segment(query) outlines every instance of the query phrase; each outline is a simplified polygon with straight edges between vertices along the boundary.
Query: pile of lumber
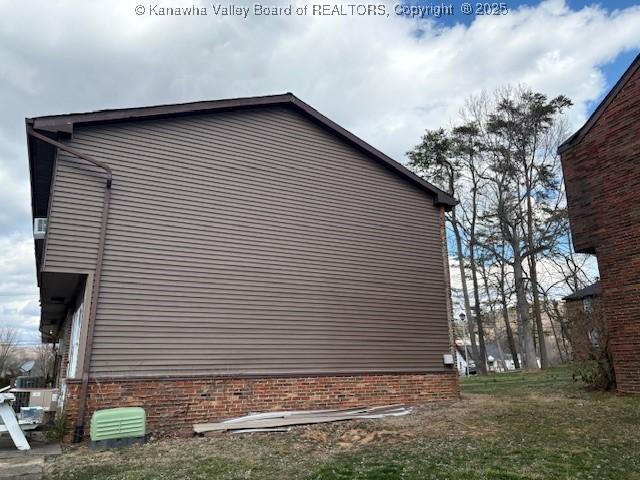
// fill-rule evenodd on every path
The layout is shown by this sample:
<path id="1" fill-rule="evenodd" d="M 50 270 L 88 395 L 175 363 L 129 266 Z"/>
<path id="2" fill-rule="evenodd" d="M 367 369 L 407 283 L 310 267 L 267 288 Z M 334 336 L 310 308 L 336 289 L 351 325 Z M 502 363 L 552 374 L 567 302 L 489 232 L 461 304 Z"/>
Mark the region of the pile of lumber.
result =
<path id="1" fill-rule="evenodd" d="M 259 431 L 272 432 L 288 431 L 288 427 L 295 425 L 311 424 L 360 419 L 375 419 L 390 416 L 401 416 L 411 413 L 411 409 L 401 405 L 390 405 L 379 407 L 367 407 L 347 409 L 300 411 L 284 411 L 249 414 L 245 416 L 228 419 L 222 422 L 198 424 L 194 424 L 193 429 L 196 434 L 203 434 L 207 432 L 233 431 L 235 433 L 246 433 Z"/>

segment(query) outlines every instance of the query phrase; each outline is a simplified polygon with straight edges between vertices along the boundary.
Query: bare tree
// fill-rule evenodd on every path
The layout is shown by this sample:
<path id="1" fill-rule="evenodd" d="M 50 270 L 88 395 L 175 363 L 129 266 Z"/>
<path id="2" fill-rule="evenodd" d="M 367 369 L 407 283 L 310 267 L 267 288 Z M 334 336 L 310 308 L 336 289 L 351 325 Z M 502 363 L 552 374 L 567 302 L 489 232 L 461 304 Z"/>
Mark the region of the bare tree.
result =
<path id="1" fill-rule="evenodd" d="M 35 349 L 35 358 L 36 364 L 39 368 L 42 376 L 47 384 L 53 381 L 55 376 L 56 354 L 55 346 L 52 344 L 40 344 Z"/>
<path id="2" fill-rule="evenodd" d="M 480 270 L 486 298 L 486 304 L 489 310 L 490 325 L 493 327 L 494 340 L 496 345 L 500 361 L 504 369 L 506 370 L 506 364 L 500 340 L 498 335 L 496 307 L 497 303 L 497 298 L 494 298 L 494 291 L 497 295 L 497 290 L 494 286 L 490 284 L 492 278 L 489 269 L 492 258 L 490 252 L 486 252 L 483 256 L 479 258 Z"/>
<path id="3" fill-rule="evenodd" d="M 507 299 L 510 295 L 507 294 L 507 283 L 506 266 L 505 262 L 498 259 L 500 271 L 498 278 L 498 291 L 500 299 L 501 311 L 507 337 L 508 346 L 513 358 L 514 367 L 519 370 L 521 366 L 517 348 L 510 320 L 508 303 Z"/>
<path id="4" fill-rule="evenodd" d="M 493 140 L 491 147 L 496 155 L 492 166 L 500 178 L 507 181 L 511 193 L 505 197 L 506 202 L 501 205 L 507 238 L 513 250 L 513 262 L 517 301 L 520 319 L 521 340 L 526 359 L 525 366 L 535 369 L 535 347 L 530 330 L 530 316 L 526 281 L 530 284 L 533 317 L 537 331 L 541 365 L 545 368 L 549 364 L 541 313 L 537 272 L 537 254 L 552 245 L 548 244 L 557 238 L 545 229 L 556 225 L 553 208 L 556 201 L 560 180 L 554 171 L 550 153 L 555 151 L 560 139 L 551 135 L 563 110 L 572 104 L 567 97 L 561 96 L 548 100 L 545 95 L 520 88 L 515 90 L 507 89 L 497 94 L 495 109 L 487 121 L 487 129 Z M 526 276 L 524 266 L 525 262 L 529 270 Z"/>
<path id="5" fill-rule="evenodd" d="M 468 242 L 468 254 L 467 258 L 471 274 L 474 298 L 474 317 L 478 335 L 479 349 L 479 356 L 476 357 L 480 373 L 487 374 L 487 359 L 484 328 L 482 317 L 478 271 L 479 253 L 478 228 L 481 212 L 480 198 L 483 190 L 483 170 L 481 154 L 482 147 L 480 141 L 479 130 L 473 122 L 469 122 L 453 129 L 452 134 L 455 156 L 461 160 L 463 176 L 466 174 L 466 182 L 469 187 L 469 207 L 462 210 L 464 220 L 463 224 Z"/>
<path id="6" fill-rule="evenodd" d="M 482 175 L 487 185 L 488 196 L 485 201 L 482 216 L 484 222 L 489 222 L 484 247 L 496 256 L 500 256 L 500 249 L 496 247 L 502 243 L 507 245 L 506 256 L 502 256 L 501 260 L 509 265 L 513 270 L 518 316 L 518 338 L 525 368 L 537 368 L 535 349 L 530 324 L 529 306 L 527 300 L 526 276 L 523 265 L 525 259 L 523 237 L 523 223 L 520 186 L 514 161 L 514 153 L 515 135 L 510 134 L 515 127 L 512 121 L 506 121 L 501 115 L 501 100 L 512 95 L 512 89 L 505 88 L 497 91 L 492 99 L 485 94 L 478 97 L 473 97 L 468 100 L 465 109 L 465 115 L 478 127 L 482 141 L 485 159 L 488 168 L 483 171 Z"/>
<path id="7" fill-rule="evenodd" d="M 541 367 L 546 367 L 550 363 L 541 311 L 547 312 L 549 299 L 539 282 L 539 261 L 554 253 L 567 235 L 557 146 L 565 135 L 561 113 L 571 103 L 564 95 L 549 99 L 544 95 L 527 89 L 506 87 L 498 90 L 491 96 L 484 94 L 468 99 L 460 115 L 460 123 L 452 128 L 427 131 L 420 144 L 408 153 L 410 166 L 456 196 L 460 205 L 447 217 L 455 238 L 465 312 L 469 320 L 472 351 L 482 373 L 487 366 L 483 317 L 495 321 L 499 304 L 509 347 L 517 367 L 538 368 L 536 345 L 539 350 Z M 517 314 L 517 337 L 509 320 L 510 304 L 514 296 Z M 552 322 L 551 328 L 558 345 L 565 329 L 561 325 L 559 337 Z M 471 290 L 466 281 L 471 280 Z"/>
<path id="8" fill-rule="evenodd" d="M 521 238 L 519 209 L 513 200 L 519 195 L 511 190 L 512 184 L 507 174 L 503 171 L 498 171 L 491 177 L 495 184 L 496 194 L 495 217 L 498 225 L 497 232 L 502 241 L 499 249 L 494 246 L 487 245 L 498 258 L 500 264 L 509 265 L 512 269 L 518 316 L 518 337 L 520 345 L 519 351 L 522 355 L 522 367 L 527 368 L 537 368 L 535 348 L 532 333 L 527 292 L 526 277 L 523 265 L 523 261 L 526 256 Z M 508 322 L 508 311 L 505 304 L 503 308 L 506 325 Z M 503 299 L 506 300 L 506 293 L 503 285 Z M 503 271 L 503 278 L 507 273 Z"/>
<path id="9" fill-rule="evenodd" d="M 17 329 L 8 327 L 2 327 L 0 330 L 0 375 L 4 375 L 10 364 L 12 359 L 16 353 L 18 338 L 18 333 Z"/>

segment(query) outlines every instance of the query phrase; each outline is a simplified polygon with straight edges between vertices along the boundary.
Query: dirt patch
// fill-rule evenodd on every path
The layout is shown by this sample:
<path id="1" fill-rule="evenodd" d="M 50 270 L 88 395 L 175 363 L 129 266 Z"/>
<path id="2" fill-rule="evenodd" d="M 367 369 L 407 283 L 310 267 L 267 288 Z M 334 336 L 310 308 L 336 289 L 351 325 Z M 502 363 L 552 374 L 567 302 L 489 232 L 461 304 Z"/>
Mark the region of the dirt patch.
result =
<path id="1" fill-rule="evenodd" d="M 351 429 L 342 435 L 337 443 L 338 447 L 349 449 L 375 443 L 381 443 L 387 441 L 392 441 L 400 439 L 405 439 L 412 438 L 416 435 L 412 432 L 407 432 L 391 430 L 368 431 L 360 429 Z"/>

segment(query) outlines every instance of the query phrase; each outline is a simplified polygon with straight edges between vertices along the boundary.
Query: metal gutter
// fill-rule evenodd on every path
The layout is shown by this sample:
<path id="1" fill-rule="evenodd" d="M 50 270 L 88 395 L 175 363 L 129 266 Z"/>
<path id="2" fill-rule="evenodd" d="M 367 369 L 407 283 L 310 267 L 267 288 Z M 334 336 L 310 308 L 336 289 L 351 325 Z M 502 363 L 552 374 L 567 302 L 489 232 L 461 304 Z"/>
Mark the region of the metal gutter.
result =
<path id="1" fill-rule="evenodd" d="M 94 336 L 98 297 L 100 287 L 103 258 L 111 194 L 112 178 L 112 170 L 108 165 L 76 150 L 39 133 L 30 126 L 27 126 L 27 135 L 36 138 L 72 155 L 88 162 L 106 171 L 106 180 L 100 234 L 98 246 L 96 265 L 91 296 L 90 312 L 87 327 L 87 341 L 85 347 L 78 411 L 74 429 L 74 443 L 79 443 L 82 439 L 84 432 L 84 416 L 86 409 L 86 399 L 88 390 L 89 374 L 89 369 Z"/>

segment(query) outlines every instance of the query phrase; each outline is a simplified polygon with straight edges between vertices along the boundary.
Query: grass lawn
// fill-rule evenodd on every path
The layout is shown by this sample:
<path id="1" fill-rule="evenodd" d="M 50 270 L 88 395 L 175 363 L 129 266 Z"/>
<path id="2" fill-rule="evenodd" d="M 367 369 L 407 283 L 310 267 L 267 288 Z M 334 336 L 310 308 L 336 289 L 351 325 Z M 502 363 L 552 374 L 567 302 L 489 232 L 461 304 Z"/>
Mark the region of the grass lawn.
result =
<path id="1" fill-rule="evenodd" d="M 573 382 L 567 369 L 554 369 L 543 373 L 498 375 L 486 378 L 473 378 L 462 382 L 462 401 L 449 406 L 423 407 L 407 417 L 337 423 L 295 428 L 289 433 L 254 434 L 246 435 L 218 434 L 212 437 L 161 441 L 138 447 L 94 453 L 83 447 L 70 449 L 46 467 L 45 479 L 296 479 L 319 480 L 357 479 L 362 480 L 421 479 L 640 479 L 640 399 L 585 391 L 580 384 Z"/>

